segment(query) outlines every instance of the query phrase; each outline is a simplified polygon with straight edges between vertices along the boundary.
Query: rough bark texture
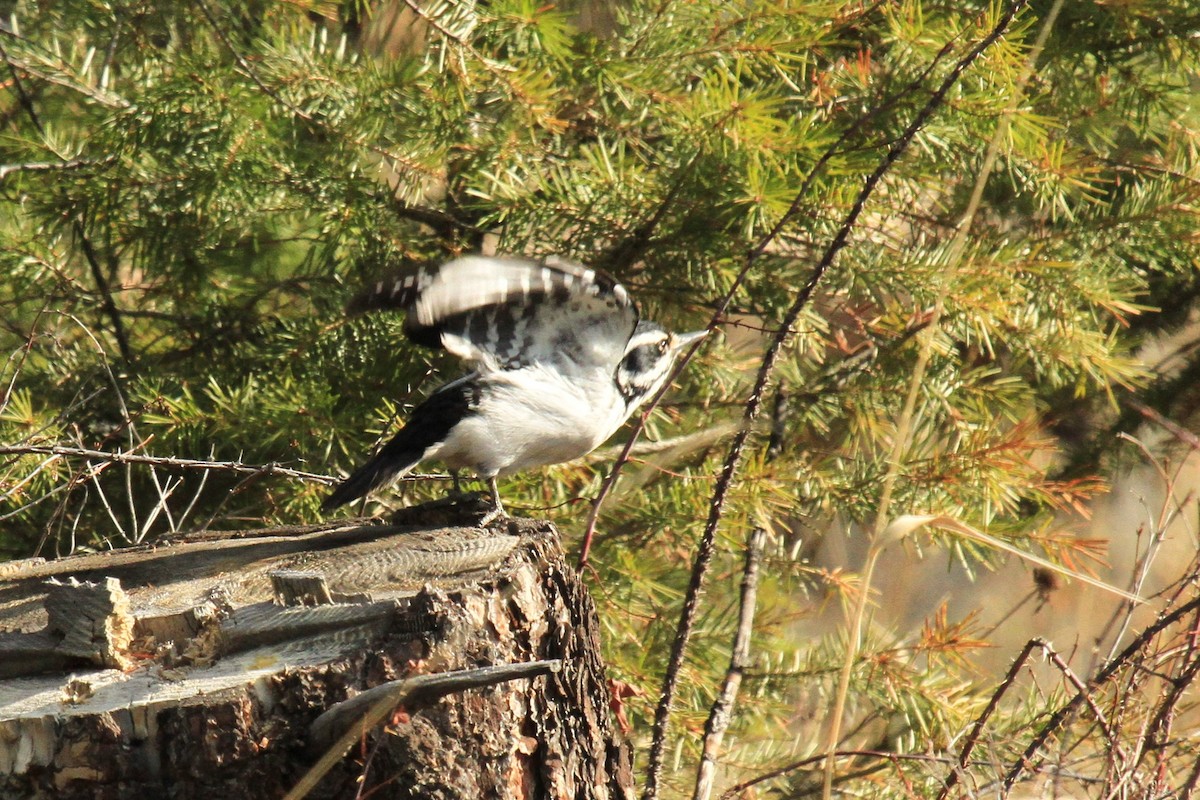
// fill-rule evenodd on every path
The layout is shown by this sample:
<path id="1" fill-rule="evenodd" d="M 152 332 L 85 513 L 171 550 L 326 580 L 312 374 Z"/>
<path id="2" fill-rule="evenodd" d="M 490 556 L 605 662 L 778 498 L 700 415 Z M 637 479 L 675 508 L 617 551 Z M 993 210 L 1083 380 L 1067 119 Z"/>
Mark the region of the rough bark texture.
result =
<path id="1" fill-rule="evenodd" d="M 551 525 L 515 520 L 506 532 L 461 528 L 348 526 L 198 539 L 152 549 L 30 565 L 0 579 L 0 676 L 0 798 L 279 798 L 296 783 L 328 745 L 313 740 L 312 723 L 321 713 L 367 688 L 410 676 L 560 658 L 559 672 L 411 703 L 395 711 L 386 731 L 375 730 L 327 775 L 310 797 L 353 798 L 361 781 L 374 798 L 572 798 L 625 798 L 633 795 L 629 753 L 613 728 L 593 606 L 577 575 L 566 564 Z M 52 627 L 44 609 L 48 596 L 61 616 L 65 590 L 45 582 L 91 581 L 79 590 L 108 599 L 127 593 L 135 640 L 120 655 L 121 637 L 107 636 L 93 654 Z M 130 620 L 109 618 L 101 628 L 121 631 Z"/>

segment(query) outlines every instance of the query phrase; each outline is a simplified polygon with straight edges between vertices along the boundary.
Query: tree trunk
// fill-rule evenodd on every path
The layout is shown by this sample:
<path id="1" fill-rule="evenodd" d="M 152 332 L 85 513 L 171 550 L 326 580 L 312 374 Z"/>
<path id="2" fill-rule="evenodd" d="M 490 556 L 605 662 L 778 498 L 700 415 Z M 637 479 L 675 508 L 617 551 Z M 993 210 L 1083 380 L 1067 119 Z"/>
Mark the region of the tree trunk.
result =
<path id="1" fill-rule="evenodd" d="M 402 525 L 329 525 L 300 529 L 198 535 L 168 545 L 8 566 L 0 580 L 0 666 L 0 798 L 279 798 L 295 787 L 342 733 L 355 744 L 307 794 L 315 798 L 354 798 L 360 786 L 374 798 L 567 798 L 578 800 L 633 797 L 629 750 L 612 728 L 609 689 L 599 654 L 595 610 L 577 575 L 565 563 L 552 525 L 514 520 L 505 532 L 438 526 L 412 509 Z M 364 731 L 364 716 L 371 705 L 386 710 L 386 726 Z"/>

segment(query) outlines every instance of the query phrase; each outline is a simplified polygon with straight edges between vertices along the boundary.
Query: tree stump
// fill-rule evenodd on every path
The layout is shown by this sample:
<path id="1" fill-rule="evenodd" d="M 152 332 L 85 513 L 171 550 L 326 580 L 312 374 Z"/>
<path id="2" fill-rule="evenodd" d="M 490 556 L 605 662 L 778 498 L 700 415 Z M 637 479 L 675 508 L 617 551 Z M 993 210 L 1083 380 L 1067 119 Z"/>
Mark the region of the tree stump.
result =
<path id="1" fill-rule="evenodd" d="M 304 528 L 194 535 L 167 544 L 42 563 L 8 564 L 0 575 L 0 730 L 0 798 L 279 798 L 295 787 L 340 734 L 355 744 L 307 794 L 314 798 L 351 798 L 362 786 L 376 798 L 614 798 L 633 797 L 629 750 L 612 728 L 609 689 L 598 648 L 597 621 L 590 599 L 559 547 L 550 524 L 516 519 L 503 531 L 440 526 L 416 509 L 394 525 L 334 524 Z M 372 704 L 387 711 L 384 725 L 365 730 L 364 713 Z"/>

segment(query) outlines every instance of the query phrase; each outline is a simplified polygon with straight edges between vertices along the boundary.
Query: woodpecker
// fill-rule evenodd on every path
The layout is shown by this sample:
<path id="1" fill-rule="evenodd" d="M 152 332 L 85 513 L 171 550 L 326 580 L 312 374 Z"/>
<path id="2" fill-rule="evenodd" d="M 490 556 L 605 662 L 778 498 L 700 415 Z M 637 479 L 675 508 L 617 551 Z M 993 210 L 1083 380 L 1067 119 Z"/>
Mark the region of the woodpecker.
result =
<path id="1" fill-rule="evenodd" d="M 437 459 L 453 470 L 470 469 L 489 484 L 495 517 L 504 514 L 495 479 L 531 468 L 578 459 L 606 441 L 646 399 L 662 388 L 679 353 L 708 332 L 674 334 L 642 318 L 628 291 L 607 273 L 556 257 L 537 260 L 513 257 L 464 256 L 435 267 L 414 267 L 377 283 L 351 303 L 350 312 L 398 308 L 406 313 L 404 333 L 415 344 L 443 349 L 466 361 L 472 371 L 438 388 L 414 409 L 406 425 L 362 466 L 339 484 L 321 506 L 330 511 L 391 483 L 424 460 Z"/>

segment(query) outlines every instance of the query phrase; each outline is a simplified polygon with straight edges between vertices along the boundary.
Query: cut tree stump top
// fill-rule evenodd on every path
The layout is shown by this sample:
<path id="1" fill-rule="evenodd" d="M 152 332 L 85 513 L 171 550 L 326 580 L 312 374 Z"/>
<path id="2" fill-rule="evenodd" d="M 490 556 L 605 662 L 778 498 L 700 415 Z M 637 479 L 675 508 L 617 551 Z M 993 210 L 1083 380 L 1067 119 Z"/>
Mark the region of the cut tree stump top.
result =
<path id="1" fill-rule="evenodd" d="M 632 795 L 628 752 L 611 728 L 608 687 L 600 659 L 594 610 L 574 571 L 565 565 L 552 525 L 515 519 L 502 532 L 463 526 L 442 527 L 413 509 L 401 524 L 345 524 L 193 535 L 150 547 L 3 566 L 0 576 L 0 797 L 282 797 L 339 731 L 326 730 L 332 721 L 345 728 L 363 704 L 352 699 L 369 688 L 421 675 L 551 660 L 559 672 L 442 697 L 426 696 L 384 735 L 370 765 L 349 757 L 314 790 L 312 797 L 354 796 L 359 778 L 382 785 L 377 796 L 415 798 L 626 797 Z"/>

